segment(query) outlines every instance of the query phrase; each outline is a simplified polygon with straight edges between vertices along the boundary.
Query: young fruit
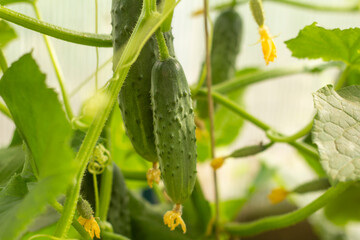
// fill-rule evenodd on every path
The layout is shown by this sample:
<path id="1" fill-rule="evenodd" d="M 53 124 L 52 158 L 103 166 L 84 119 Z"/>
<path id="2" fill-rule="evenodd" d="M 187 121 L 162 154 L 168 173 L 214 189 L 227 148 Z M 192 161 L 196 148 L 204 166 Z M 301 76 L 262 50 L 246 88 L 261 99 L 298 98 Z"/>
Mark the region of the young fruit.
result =
<path id="1" fill-rule="evenodd" d="M 239 14 L 232 8 L 222 11 L 218 17 L 215 21 L 214 27 L 212 44 L 211 51 L 211 69 L 212 83 L 213 85 L 218 84 L 227 80 L 233 77 L 235 72 L 235 68 L 236 60 L 240 50 L 242 35 L 243 23 L 241 18 Z M 197 106 L 198 111 L 201 118 L 206 118 L 208 114 L 207 101 L 205 100 L 201 100 L 197 102 Z M 205 82 L 203 86 L 206 86 Z"/>
<path id="2" fill-rule="evenodd" d="M 132 65 L 118 97 L 119 105 L 121 111 L 126 132 L 131 141 L 134 148 L 139 155 L 145 159 L 151 162 L 155 165 L 158 160 L 155 147 L 155 140 L 153 132 L 153 120 L 152 111 L 150 103 L 151 73 L 152 68 L 158 56 L 158 50 L 155 37 L 153 35 L 143 48 L 136 62 Z M 113 32 L 112 30 L 114 55 L 113 62 L 113 69 L 115 69 L 119 60 L 122 48 L 126 43 L 130 37 L 141 11 L 143 0 L 112 0 L 112 18 Z M 172 41 L 173 37 L 170 30 L 165 35 L 169 48 L 170 54 L 174 54 Z M 153 174 L 147 174 L 153 179 L 148 179 L 151 186 L 153 181 L 157 181 L 159 172 L 157 168 L 153 168 L 149 170 Z"/>
<path id="3" fill-rule="evenodd" d="M 165 214 L 164 220 L 172 229 L 181 223 L 184 232 L 186 231 L 185 224 L 183 224 L 181 217 L 181 205 L 192 193 L 196 179 L 196 157 L 197 159 L 194 116 L 190 92 L 184 72 L 181 65 L 175 58 L 170 57 L 156 62 L 152 70 L 151 98 L 152 102 L 155 140 L 157 152 L 159 159 L 162 178 L 164 182 L 167 194 L 172 200 L 176 204 L 174 210 Z"/>

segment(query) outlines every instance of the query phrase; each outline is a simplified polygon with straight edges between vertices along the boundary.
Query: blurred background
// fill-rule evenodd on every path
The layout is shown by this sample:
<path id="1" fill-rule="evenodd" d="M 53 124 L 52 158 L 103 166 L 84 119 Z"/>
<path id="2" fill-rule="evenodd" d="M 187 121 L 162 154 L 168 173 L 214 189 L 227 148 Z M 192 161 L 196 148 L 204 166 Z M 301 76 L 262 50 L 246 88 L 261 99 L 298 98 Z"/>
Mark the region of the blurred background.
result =
<path id="1" fill-rule="evenodd" d="M 251 15 L 248 4 L 241 5 L 236 8 L 243 18 L 244 26 L 241 52 L 237 60 L 237 69 L 248 67 L 274 68 L 278 67 L 287 68 L 305 65 L 310 66 L 322 63 L 318 61 L 300 60 L 291 57 L 291 53 L 283 42 L 295 37 L 302 28 L 314 22 L 325 28 L 341 28 L 357 27 L 360 21 L 360 13 L 356 12 L 347 13 L 325 12 L 298 8 L 274 2 L 263 1 L 266 14 L 266 24 L 274 36 L 277 47 L 278 59 L 266 66 L 262 55 L 257 26 Z M 252 85 L 246 89 L 244 100 L 247 111 L 284 134 L 292 134 L 304 127 L 314 116 L 312 93 L 326 84 L 334 82 L 338 75 L 337 70 L 331 69 L 318 74 L 301 74 L 278 78 Z M 223 200 L 240 198 L 248 191 L 248 187 L 264 164 L 271 169 L 276 169 L 276 174 L 271 183 L 272 187 L 279 185 L 291 188 L 316 176 L 300 157 L 296 150 L 285 144 L 277 144 L 258 156 L 241 159 L 229 159 L 218 172 L 220 195 Z M 182 0 L 176 9 L 173 22 L 174 45 L 177 57 L 182 64 L 190 84 L 196 84 L 204 57 L 204 36 L 202 16 L 192 18 L 191 13 L 202 7 L 203 1 L 197 0 Z M 71 29 L 86 32 L 94 32 L 94 0 L 39 0 L 38 5 L 44 21 Z M 70 43 L 50 38 L 55 50 L 64 76 L 66 90 L 70 93 L 95 70 L 96 64 L 95 48 Z M 11 24 L 19 36 L 3 50 L 9 64 L 17 59 L 25 53 L 32 51 L 41 69 L 47 76 L 47 84 L 59 91 L 58 83 L 41 34 Z M 234 144 L 227 148 L 218 149 L 217 155 L 229 153 L 239 147 L 268 141 L 264 132 L 246 121 L 241 132 Z M 99 33 L 111 34 L 111 18 L 110 14 L 111 0 L 99 0 Z M 213 201 L 212 170 L 207 162 L 199 165 L 199 176 L 207 198 Z M 91 81 L 70 98 L 75 113 L 79 111 L 82 102 L 94 93 L 95 81 Z M 6 147 L 11 139 L 15 126 L 4 116 L 0 114 L 0 147 Z M 330 229 L 341 234 L 346 233 L 348 239 L 360 239 L 360 228 L 354 223 L 342 228 L 335 228 L 332 224 Z M 352 5 L 358 1 L 342 0 L 301 0 L 312 4 L 342 6 Z M 15 4 L 8 7 L 29 16 L 35 17 L 33 9 L 27 4 Z M 99 48 L 100 58 L 100 65 L 112 57 L 112 48 Z M 102 85 L 112 76 L 111 63 L 99 72 Z M 304 205 L 319 194 L 309 194 L 291 199 L 299 205 Z M 316 222 L 323 218 L 320 212 L 310 220 Z M 228 1 L 210 0 L 210 6 Z M 213 10 L 210 17 L 214 20 L 219 13 Z M 259 201 L 259 206 L 266 203 Z"/>

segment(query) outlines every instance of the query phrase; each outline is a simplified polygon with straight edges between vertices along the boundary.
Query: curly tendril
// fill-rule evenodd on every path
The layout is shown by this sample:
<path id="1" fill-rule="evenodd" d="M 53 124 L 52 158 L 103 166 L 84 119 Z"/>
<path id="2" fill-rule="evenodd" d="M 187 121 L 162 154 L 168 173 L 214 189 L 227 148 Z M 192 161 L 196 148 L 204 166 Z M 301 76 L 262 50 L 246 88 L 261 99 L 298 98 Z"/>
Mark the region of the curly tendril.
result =
<path id="1" fill-rule="evenodd" d="M 90 159 L 88 166 L 88 171 L 93 174 L 101 174 L 104 170 L 105 166 L 109 163 L 111 158 L 110 153 L 102 144 L 98 144 L 95 148 L 92 156 Z"/>

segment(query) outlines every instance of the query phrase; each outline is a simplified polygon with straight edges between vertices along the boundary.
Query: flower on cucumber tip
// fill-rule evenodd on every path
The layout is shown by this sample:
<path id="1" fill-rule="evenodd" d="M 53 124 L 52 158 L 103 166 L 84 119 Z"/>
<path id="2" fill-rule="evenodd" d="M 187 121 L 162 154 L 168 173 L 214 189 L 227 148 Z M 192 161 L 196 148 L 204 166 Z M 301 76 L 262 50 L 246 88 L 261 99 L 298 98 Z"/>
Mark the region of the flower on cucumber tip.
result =
<path id="1" fill-rule="evenodd" d="M 274 60 L 277 56 L 276 48 L 275 44 L 273 40 L 273 36 L 271 36 L 268 28 L 264 25 L 260 27 L 259 28 L 260 40 L 264 57 L 267 66 L 270 63 L 268 62 L 273 62 Z"/>
<path id="2" fill-rule="evenodd" d="M 93 216 L 89 219 L 85 218 L 81 216 L 78 219 L 78 221 L 84 228 L 89 234 L 93 240 L 94 236 L 94 235 L 98 238 L 100 239 L 100 228 L 97 222 Z"/>

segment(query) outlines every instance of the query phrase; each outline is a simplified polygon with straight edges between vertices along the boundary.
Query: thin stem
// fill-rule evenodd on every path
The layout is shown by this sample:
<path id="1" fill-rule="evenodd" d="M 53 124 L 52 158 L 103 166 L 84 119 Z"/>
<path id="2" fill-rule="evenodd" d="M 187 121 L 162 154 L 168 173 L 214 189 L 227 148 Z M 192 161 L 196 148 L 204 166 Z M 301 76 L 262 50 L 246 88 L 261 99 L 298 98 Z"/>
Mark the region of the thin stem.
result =
<path id="1" fill-rule="evenodd" d="M 74 116 L 73 115 L 70 103 L 64 86 L 63 75 L 54 50 L 52 45 L 50 41 L 46 35 L 43 35 L 44 40 L 50 57 L 52 63 L 56 74 L 61 91 L 65 108 L 69 120 L 72 120 Z M 41 16 L 38 8 L 35 1 L 34 5 L 33 3 L 32 5 L 36 15 L 37 19 L 41 20 Z"/>
<path id="2" fill-rule="evenodd" d="M 159 49 L 160 56 L 160 60 L 162 61 L 168 59 L 170 56 L 163 33 L 162 34 L 160 27 L 156 32 L 156 38 Z"/>
<path id="3" fill-rule="evenodd" d="M 334 88 L 335 90 L 339 90 L 345 83 L 349 75 L 351 68 L 350 64 L 349 66 L 348 64 L 341 74 L 339 78 L 335 84 Z"/>
<path id="4" fill-rule="evenodd" d="M 291 142 L 295 141 L 300 138 L 305 136 L 306 135 L 311 131 L 313 124 L 313 120 L 311 120 L 306 126 L 294 134 L 289 136 L 282 136 L 277 134 L 279 133 L 275 133 L 271 130 L 266 131 L 266 136 L 271 140 L 275 142 Z"/>
<path id="5" fill-rule="evenodd" d="M 144 181 L 148 180 L 146 178 L 146 172 L 134 171 L 132 171 L 122 170 L 122 172 L 124 176 L 124 178 L 128 180 L 140 181 Z"/>
<path id="6" fill-rule="evenodd" d="M 267 231 L 281 228 L 293 225 L 305 219 L 312 214 L 340 195 L 342 193 L 353 183 L 350 182 L 342 182 L 333 187 L 329 188 L 326 192 L 312 202 L 306 206 L 298 210 L 282 215 L 263 218 L 259 220 L 248 223 L 228 223 L 223 226 L 224 230 L 230 234 L 233 235 L 248 236 L 258 234 Z"/>
<path id="7" fill-rule="evenodd" d="M 206 81 L 208 93 L 207 94 L 208 112 L 209 114 L 210 130 L 211 158 L 216 158 L 215 147 L 214 124 L 214 108 L 211 85 L 212 86 L 211 62 L 210 49 L 209 33 L 208 26 L 208 17 L 209 13 L 208 4 L 208 0 L 203 1 L 205 11 L 204 12 L 204 27 L 205 31 L 206 63 Z M 213 173 L 214 188 L 215 200 L 215 222 L 214 220 L 215 227 L 215 239 L 220 240 L 219 221 L 220 212 L 219 201 L 218 182 L 216 170 L 214 168 Z"/>
<path id="8" fill-rule="evenodd" d="M 99 62 L 99 51 L 98 47 L 95 48 L 96 52 L 96 66 L 95 83 L 95 89 L 98 90 L 98 78 Z M 98 34 L 98 0 L 95 0 L 95 34 Z"/>
<path id="9" fill-rule="evenodd" d="M 358 11 L 359 7 L 355 4 L 350 6 L 337 6 L 337 7 L 321 5 L 316 5 L 300 1 L 288 0 L 264 0 L 264 2 L 274 2 L 291 6 L 319 11 L 334 12 L 354 12 Z M 211 7 L 211 10 L 221 10 L 230 7 L 232 7 L 234 3 L 233 0 L 228 2 L 219 4 Z M 246 3 L 250 0 L 236 0 L 236 5 L 241 5 Z M 200 12 L 202 11 L 198 10 L 194 12 Z"/>
<path id="10" fill-rule="evenodd" d="M 97 71 L 95 71 L 82 82 L 76 87 L 73 89 L 69 95 L 69 97 L 73 97 L 79 90 L 91 80 L 94 78 L 97 72 Z M 101 71 L 104 68 L 110 63 L 112 62 L 112 57 L 109 58 L 109 59 L 105 61 L 102 65 L 99 66 L 98 71 Z"/>
<path id="11" fill-rule="evenodd" d="M 4 54 L 2 49 L 0 47 L 0 68 L 1 68 L 3 73 L 8 69 L 8 65 Z"/>
<path id="12" fill-rule="evenodd" d="M 100 201 L 100 207 L 99 216 L 102 221 L 106 221 L 110 203 L 111 199 L 112 190 L 113 174 L 113 166 L 111 160 L 110 163 L 106 166 L 104 171 L 102 175 L 101 176 L 101 180 Z"/>
<path id="13" fill-rule="evenodd" d="M 103 237 L 106 237 L 106 239 L 123 240 L 130 240 L 130 239 L 126 237 L 119 234 L 108 232 L 105 231 L 101 233 L 102 238 Z"/>
<path id="14" fill-rule="evenodd" d="M 12 118 L 11 114 L 9 110 L 4 104 L 0 102 L 0 112 L 1 112 L 10 119 L 12 119 Z"/>
<path id="15" fill-rule="evenodd" d="M 93 185 L 94 189 L 95 203 L 95 217 L 99 217 L 99 194 L 98 185 L 97 176 L 94 172 L 92 175 L 93 175 Z"/>
<path id="16" fill-rule="evenodd" d="M 0 18 L 29 29 L 46 35 L 66 41 L 83 45 L 102 47 L 112 47 L 112 39 L 111 35 L 96 34 L 80 32 L 75 31 L 64 28 L 35 19 L 12 10 L 0 5 Z"/>
<path id="17" fill-rule="evenodd" d="M 81 225 L 76 219 L 74 216 L 72 223 L 72 225 L 81 236 L 86 240 L 91 240 L 90 236 L 86 230 Z M 63 210 L 63 206 L 58 202 L 57 201 L 53 201 L 51 204 L 51 205 L 55 210 L 61 214 L 62 214 Z"/>

